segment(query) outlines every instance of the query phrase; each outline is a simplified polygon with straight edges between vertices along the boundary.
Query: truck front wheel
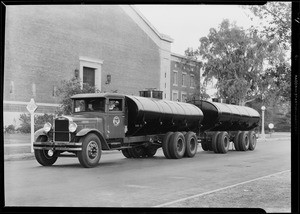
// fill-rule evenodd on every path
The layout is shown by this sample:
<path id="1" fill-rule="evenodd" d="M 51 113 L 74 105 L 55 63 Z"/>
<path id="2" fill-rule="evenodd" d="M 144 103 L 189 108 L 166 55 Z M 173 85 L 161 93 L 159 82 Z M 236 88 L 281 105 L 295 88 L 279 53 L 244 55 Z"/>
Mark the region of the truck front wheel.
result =
<path id="1" fill-rule="evenodd" d="M 34 151 L 35 157 L 38 162 L 39 163 L 44 166 L 50 166 L 54 164 L 58 158 L 58 152 L 56 151 L 53 152 L 52 150 L 39 150 L 35 149 Z M 41 136 L 35 141 L 40 142 L 45 142 L 47 141 L 47 137 L 45 136 Z"/>
<path id="2" fill-rule="evenodd" d="M 169 150 L 171 158 L 175 159 L 179 159 L 183 157 L 185 153 L 186 148 L 186 144 L 185 139 L 182 133 L 180 132 L 175 132 L 171 137 L 169 144 Z"/>
<path id="3" fill-rule="evenodd" d="M 80 139 L 80 141 L 82 144 L 82 150 L 78 152 L 78 158 L 81 165 L 86 168 L 89 168 L 97 166 L 101 157 L 101 153 L 102 153 L 100 140 L 97 135 L 91 133 Z"/>
<path id="4" fill-rule="evenodd" d="M 185 156 L 188 157 L 194 157 L 197 151 L 197 148 L 198 144 L 196 134 L 193 132 L 189 132 L 185 135 L 186 147 Z"/>

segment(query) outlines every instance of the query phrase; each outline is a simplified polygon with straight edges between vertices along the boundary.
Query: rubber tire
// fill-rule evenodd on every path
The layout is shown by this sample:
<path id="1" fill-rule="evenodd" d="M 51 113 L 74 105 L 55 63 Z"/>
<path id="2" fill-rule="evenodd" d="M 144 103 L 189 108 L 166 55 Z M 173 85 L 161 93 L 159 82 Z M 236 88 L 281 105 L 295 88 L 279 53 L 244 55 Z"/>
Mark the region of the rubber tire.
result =
<path id="1" fill-rule="evenodd" d="M 180 159 L 184 156 L 186 148 L 186 144 L 184 136 L 181 132 L 175 132 L 171 137 L 169 144 L 169 152 L 172 159 Z M 179 145 L 181 148 L 180 150 L 178 147 Z M 178 144 L 181 142 L 181 145 Z"/>
<path id="2" fill-rule="evenodd" d="M 41 150 L 35 149 L 34 151 L 35 157 L 38 163 L 44 166 L 50 166 L 54 164 L 58 158 L 58 152 L 56 151 L 55 150 L 52 156 L 49 156 L 48 154 L 48 150 Z M 39 136 L 36 141 L 39 142 L 47 142 L 47 137 L 45 136 Z"/>
<path id="3" fill-rule="evenodd" d="M 215 132 L 212 137 L 212 143 L 211 141 L 212 148 L 215 153 L 219 153 L 218 146 L 217 148 L 218 137 L 220 133 L 221 132 Z"/>
<path id="4" fill-rule="evenodd" d="M 135 147 L 128 149 L 129 153 L 129 155 L 130 155 L 134 158 L 141 158 L 146 156 L 145 149 L 144 147 L 138 146 L 139 147 Z"/>
<path id="5" fill-rule="evenodd" d="M 145 148 L 145 152 L 147 157 L 151 158 L 152 157 L 156 154 L 157 150 L 157 148 L 153 146 L 148 146 L 150 147 Z"/>
<path id="6" fill-rule="evenodd" d="M 196 134 L 193 132 L 188 132 L 185 136 L 186 148 L 184 157 L 185 156 L 190 158 L 194 157 L 197 152 L 198 143 Z"/>
<path id="7" fill-rule="evenodd" d="M 97 166 L 101 157 L 102 151 L 101 144 L 100 140 L 97 135 L 91 133 L 81 138 L 79 141 L 82 142 L 82 150 L 77 153 L 78 158 L 81 165 L 86 168 L 91 168 Z M 97 147 L 97 153 L 95 158 L 89 158 L 88 151 L 88 149 L 87 151 L 89 144 L 93 141 L 96 143 Z"/>
<path id="8" fill-rule="evenodd" d="M 212 142 L 207 142 L 208 150 L 209 151 L 213 151 L 212 144 Z"/>
<path id="9" fill-rule="evenodd" d="M 255 149 L 257 141 L 255 132 L 254 131 L 250 131 L 249 134 L 249 146 L 248 150 L 253 151 Z"/>
<path id="10" fill-rule="evenodd" d="M 207 141 L 203 141 L 205 142 L 201 142 L 202 149 L 205 151 L 208 151 L 209 150 Z"/>
<path id="11" fill-rule="evenodd" d="M 169 150 L 169 144 L 171 137 L 173 134 L 173 132 L 167 132 L 169 133 L 165 134 L 164 139 L 163 137 L 162 148 L 164 155 L 167 159 L 171 159 L 170 153 Z"/>
<path id="12" fill-rule="evenodd" d="M 233 141 L 234 145 L 236 151 L 240 151 L 239 146 L 239 140 L 240 134 L 243 132 L 239 131 L 238 131 L 235 136 Z"/>
<path id="13" fill-rule="evenodd" d="M 218 152 L 224 154 L 228 152 L 230 143 L 229 140 L 229 136 L 227 132 L 221 132 L 218 137 L 217 144 Z"/>
<path id="14" fill-rule="evenodd" d="M 248 150 L 249 146 L 249 138 L 248 133 L 247 131 L 243 131 L 240 135 L 239 140 L 239 147 L 240 151 L 244 151 Z"/>
<path id="15" fill-rule="evenodd" d="M 123 155 L 127 158 L 132 158 L 132 157 L 129 153 L 128 149 L 125 149 L 121 150 Z"/>

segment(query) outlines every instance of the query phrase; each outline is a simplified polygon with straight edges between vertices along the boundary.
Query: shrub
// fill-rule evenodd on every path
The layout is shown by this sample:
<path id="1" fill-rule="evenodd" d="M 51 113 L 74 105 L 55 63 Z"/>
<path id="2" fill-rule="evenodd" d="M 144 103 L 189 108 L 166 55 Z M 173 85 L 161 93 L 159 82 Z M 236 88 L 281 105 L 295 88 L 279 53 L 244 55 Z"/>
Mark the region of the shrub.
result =
<path id="1" fill-rule="evenodd" d="M 64 114 L 69 116 L 72 112 L 72 103 L 71 96 L 82 93 L 99 93 L 100 91 L 95 87 L 90 86 L 89 84 L 85 83 L 81 86 L 80 79 L 75 78 L 71 78 L 73 79 L 67 81 L 65 80 L 61 81 L 61 85 L 57 90 L 56 95 L 60 98 L 61 110 L 55 112 L 59 115 Z"/>
<path id="2" fill-rule="evenodd" d="M 4 132 L 7 133 L 12 134 L 16 131 L 15 126 L 11 124 L 12 125 L 5 126 L 4 128 Z"/>
<path id="3" fill-rule="evenodd" d="M 46 122 L 51 122 L 49 123 L 53 124 L 53 115 L 49 114 L 45 114 L 43 115 L 35 115 L 34 120 L 34 131 L 36 131 L 41 128 L 43 127 Z M 21 114 L 19 119 L 21 122 L 20 126 L 17 130 L 21 132 L 22 133 L 30 133 L 31 131 L 31 116 L 28 112 L 27 114 L 23 113 L 25 114 Z"/>

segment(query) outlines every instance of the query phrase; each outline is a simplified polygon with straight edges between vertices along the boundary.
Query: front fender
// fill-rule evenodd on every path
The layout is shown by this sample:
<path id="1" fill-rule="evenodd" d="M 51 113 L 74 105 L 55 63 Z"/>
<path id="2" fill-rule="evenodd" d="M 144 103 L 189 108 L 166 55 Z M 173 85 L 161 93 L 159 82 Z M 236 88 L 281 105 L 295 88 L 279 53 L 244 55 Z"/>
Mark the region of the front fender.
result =
<path id="1" fill-rule="evenodd" d="M 34 141 L 35 143 L 38 137 L 44 135 L 42 136 L 47 136 L 47 134 L 45 133 L 43 128 L 42 128 L 38 130 L 34 133 Z"/>
<path id="2" fill-rule="evenodd" d="M 77 133 L 76 134 L 77 137 L 82 137 L 90 133 L 92 133 L 96 134 L 99 138 L 101 142 L 102 149 L 105 150 L 110 150 L 110 148 L 107 143 L 102 133 L 100 132 L 96 129 L 90 129 L 86 128 L 81 130 Z"/>

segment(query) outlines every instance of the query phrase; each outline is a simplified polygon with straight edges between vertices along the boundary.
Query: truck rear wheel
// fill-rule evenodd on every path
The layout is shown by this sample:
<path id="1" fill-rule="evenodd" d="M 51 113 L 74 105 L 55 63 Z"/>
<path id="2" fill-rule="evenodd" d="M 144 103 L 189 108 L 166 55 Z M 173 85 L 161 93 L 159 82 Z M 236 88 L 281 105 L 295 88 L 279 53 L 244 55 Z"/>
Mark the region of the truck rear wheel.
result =
<path id="1" fill-rule="evenodd" d="M 217 145 L 218 141 L 218 137 L 220 133 L 221 132 L 215 132 L 212 137 L 212 143 L 211 141 L 213 151 L 216 153 L 219 153 Z"/>
<path id="2" fill-rule="evenodd" d="M 235 136 L 233 141 L 234 145 L 236 151 L 240 151 L 239 146 L 239 139 L 241 132 L 242 131 L 238 131 Z"/>
<path id="3" fill-rule="evenodd" d="M 229 148 L 229 136 L 227 132 L 221 132 L 218 137 L 217 144 L 218 151 L 219 153 L 223 153 L 223 154 L 228 152 Z"/>
<path id="4" fill-rule="evenodd" d="M 185 139 L 182 133 L 180 132 L 175 132 L 171 137 L 169 144 L 169 150 L 171 158 L 175 159 L 179 159 L 183 157 L 185 153 L 186 148 L 186 144 Z"/>
<path id="5" fill-rule="evenodd" d="M 102 150 L 100 140 L 97 135 L 96 135 L 92 133 L 85 136 L 80 139 L 80 142 L 82 142 L 82 150 L 78 152 L 78 158 L 81 165 L 86 168 L 89 168 L 97 166 L 101 157 Z"/>
<path id="6" fill-rule="evenodd" d="M 197 151 L 197 148 L 198 144 L 196 134 L 193 132 L 188 132 L 185 136 L 186 147 L 185 156 L 188 157 L 194 157 Z"/>
<path id="7" fill-rule="evenodd" d="M 252 151 L 255 149 L 256 145 L 256 140 L 257 142 L 256 136 L 254 131 L 250 131 L 249 134 L 249 148 L 248 149 Z"/>
<path id="8" fill-rule="evenodd" d="M 35 149 L 34 151 L 35 157 L 38 163 L 39 163 L 44 166 L 50 166 L 54 164 L 58 158 L 58 152 L 56 151 L 52 152 L 52 150 L 39 150 Z M 47 141 L 47 137 L 45 136 L 39 136 L 36 141 L 39 142 L 45 142 Z"/>
<path id="9" fill-rule="evenodd" d="M 148 146 L 150 147 L 145 148 L 145 150 L 147 157 L 152 157 L 156 154 L 157 150 L 157 148 L 153 146 Z"/>
<path id="10" fill-rule="evenodd" d="M 202 141 L 204 142 L 201 142 L 202 149 L 205 151 L 208 151 L 209 150 L 207 141 Z"/>
<path id="11" fill-rule="evenodd" d="M 239 140 L 239 149 L 240 151 L 244 151 L 248 150 L 249 146 L 249 138 L 248 133 L 247 131 L 243 131 L 240 135 Z"/>
<path id="12" fill-rule="evenodd" d="M 141 146 L 137 146 L 139 147 L 135 147 L 128 149 L 129 153 L 129 155 L 130 155 L 134 158 L 138 158 L 145 157 L 146 155 L 145 148 Z"/>
<path id="13" fill-rule="evenodd" d="M 170 159 L 171 158 L 169 150 L 169 145 L 171 137 L 173 134 L 173 132 L 168 132 L 164 137 L 163 139 L 162 146 L 163 151 L 164 155 L 167 159 Z"/>
<path id="14" fill-rule="evenodd" d="M 121 150 L 123 155 L 127 158 L 132 158 L 132 157 L 129 153 L 128 149 L 125 149 Z"/>

